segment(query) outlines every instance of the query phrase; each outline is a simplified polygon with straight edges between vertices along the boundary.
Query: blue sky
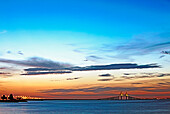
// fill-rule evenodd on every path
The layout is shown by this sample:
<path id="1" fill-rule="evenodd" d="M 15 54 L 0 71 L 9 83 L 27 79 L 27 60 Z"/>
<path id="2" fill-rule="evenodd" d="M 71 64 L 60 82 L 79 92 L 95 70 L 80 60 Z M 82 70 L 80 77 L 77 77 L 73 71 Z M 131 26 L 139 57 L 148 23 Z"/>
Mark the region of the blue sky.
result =
<path id="1" fill-rule="evenodd" d="M 18 47 L 18 50 L 23 50 L 26 48 L 25 43 L 31 41 L 29 45 L 33 45 L 37 46 L 41 45 L 40 48 L 47 42 L 54 41 L 56 45 L 74 44 L 78 45 L 77 48 L 84 48 L 83 44 L 87 49 L 87 45 L 94 48 L 101 47 L 98 45 L 106 44 L 109 42 L 115 45 L 115 43 L 118 44 L 128 42 L 135 37 L 147 37 L 145 39 L 152 39 L 155 34 L 159 34 L 168 33 L 170 24 L 169 22 L 170 18 L 169 11 L 170 10 L 169 6 L 170 4 L 168 0 L 155 0 L 157 1 L 151 0 L 142 1 L 128 0 L 112 1 L 108 0 L 104 0 L 95 1 L 97 0 L 88 1 L 68 0 L 60 1 L 48 0 L 50 1 L 42 0 L 31 0 L 27 1 L 15 0 L 16 1 L 9 0 L 2 1 L 0 6 L 1 14 L 0 21 L 1 31 L 7 31 L 6 35 L 4 34 L 5 39 L 1 38 L 3 44 L 11 48 Z M 149 35 L 151 34 L 151 38 L 145 36 Z M 92 43 L 95 42 L 95 44 Z"/>
<path id="2" fill-rule="evenodd" d="M 122 37 L 130 37 L 135 34 L 140 34 L 146 32 L 163 32 L 169 30 L 168 25 L 169 27 L 169 9 L 170 11 L 169 4 L 170 4 L 168 0 L 145 0 L 141 2 L 133 0 L 122 0 L 118 1 L 114 0 L 113 1 L 109 0 L 98 0 L 100 1 L 92 0 L 93 1 L 88 0 L 84 1 L 72 0 L 66 0 L 62 1 L 58 0 L 32 0 L 26 1 L 18 0 L 12 1 L 14 0 L 5 0 L 1 2 L 0 8 L 1 12 L 1 16 L 0 21 L 1 30 L 5 29 L 6 30 L 16 31 L 17 30 L 39 30 L 54 31 L 52 30 L 79 32 L 86 32 L 84 33 L 99 35 L 113 37 L 111 36 Z"/>
<path id="3" fill-rule="evenodd" d="M 101 67 L 108 67 L 109 64 L 134 63 L 140 65 L 149 65 L 149 69 L 143 72 L 169 72 L 169 55 L 162 54 L 161 51 L 169 51 L 170 47 L 170 0 L 144 0 L 140 1 L 134 0 L 86 0 L 82 1 L 78 0 L 7 0 L 0 0 L 0 58 L 1 72 L 6 72 L 3 67 L 10 67 L 6 70 L 11 73 L 14 71 L 18 76 L 24 72 L 25 72 L 25 68 L 38 67 L 34 64 L 43 64 L 38 66 L 44 68 L 46 64 L 54 64 L 52 63 L 58 64 L 67 63 L 74 66 L 76 66 L 107 65 Z M 155 64 L 156 68 L 160 66 L 162 67 L 156 70 L 151 66 Z M 11 69 L 15 67 L 19 69 L 17 72 Z M 100 72 L 109 73 L 100 69 L 96 74 Z M 30 65 L 26 62 L 35 62 Z M 127 71 L 134 73 L 129 68 Z M 118 65 L 118 68 L 123 68 Z M 142 72 L 137 70 L 136 72 Z M 94 75 L 95 73 L 89 73 Z M 74 76 L 71 73 L 70 76 Z M 79 75 L 85 75 L 84 73 Z M 83 78 L 79 79 L 83 81 Z M 138 66 L 134 68 L 139 68 Z"/>

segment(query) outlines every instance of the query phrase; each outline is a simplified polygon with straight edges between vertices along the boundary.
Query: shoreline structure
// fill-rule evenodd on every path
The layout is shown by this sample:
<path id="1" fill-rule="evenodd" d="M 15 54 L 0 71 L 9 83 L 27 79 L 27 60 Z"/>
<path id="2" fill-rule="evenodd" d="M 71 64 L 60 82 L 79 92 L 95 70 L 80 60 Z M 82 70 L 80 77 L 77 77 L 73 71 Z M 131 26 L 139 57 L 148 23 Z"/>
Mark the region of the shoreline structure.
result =
<path id="1" fill-rule="evenodd" d="M 14 94 L 11 94 L 7 97 L 4 95 L 1 96 L 1 98 L 0 102 L 27 102 L 27 100 L 22 98 L 23 97 L 18 97 L 15 99 L 13 95 Z"/>

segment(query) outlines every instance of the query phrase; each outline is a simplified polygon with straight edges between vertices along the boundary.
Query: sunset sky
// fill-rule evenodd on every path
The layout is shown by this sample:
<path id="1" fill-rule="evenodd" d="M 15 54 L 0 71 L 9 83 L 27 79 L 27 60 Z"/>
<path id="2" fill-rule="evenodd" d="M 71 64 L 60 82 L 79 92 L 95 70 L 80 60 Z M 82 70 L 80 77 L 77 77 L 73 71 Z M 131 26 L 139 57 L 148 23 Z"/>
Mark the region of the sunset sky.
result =
<path id="1" fill-rule="evenodd" d="M 44 98 L 91 98 L 89 99 L 117 96 L 121 91 L 126 92 L 133 96 L 145 98 L 156 97 L 164 98 L 170 96 L 170 55 L 161 52 L 164 51 L 170 51 L 170 0 L 82 0 L 1 0 L 0 3 L 0 95 L 5 94 L 7 95 L 11 93 L 17 96 L 28 96 Z"/>

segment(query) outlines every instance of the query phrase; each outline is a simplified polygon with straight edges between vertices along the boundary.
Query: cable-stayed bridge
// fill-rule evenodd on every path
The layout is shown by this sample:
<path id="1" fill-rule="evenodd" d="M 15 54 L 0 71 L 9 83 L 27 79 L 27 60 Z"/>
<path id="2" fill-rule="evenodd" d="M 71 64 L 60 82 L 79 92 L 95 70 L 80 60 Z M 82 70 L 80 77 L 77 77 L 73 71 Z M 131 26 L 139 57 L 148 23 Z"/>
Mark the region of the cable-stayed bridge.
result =
<path id="1" fill-rule="evenodd" d="M 126 92 L 127 93 L 120 92 L 120 94 L 118 96 L 106 98 L 98 99 L 101 100 L 140 100 L 140 98 L 135 97 L 131 96 Z"/>

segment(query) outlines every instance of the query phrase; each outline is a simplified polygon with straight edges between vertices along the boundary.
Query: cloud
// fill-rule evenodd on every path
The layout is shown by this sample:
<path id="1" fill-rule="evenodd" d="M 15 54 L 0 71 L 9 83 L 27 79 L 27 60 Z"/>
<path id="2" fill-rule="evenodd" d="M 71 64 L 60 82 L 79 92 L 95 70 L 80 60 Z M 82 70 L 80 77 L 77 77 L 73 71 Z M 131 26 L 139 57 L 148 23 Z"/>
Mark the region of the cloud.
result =
<path id="1" fill-rule="evenodd" d="M 117 96 L 119 94 L 65 94 L 67 93 L 63 94 L 49 94 L 48 92 L 48 95 L 53 96 Z"/>
<path id="2" fill-rule="evenodd" d="M 39 90 L 39 92 L 44 93 L 50 93 L 65 92 L 79 92 L 77 91 L 86 92 L 92 92 L 96 93 L 101 92 L 114 90 L 121 91 L 131 91 L 140 90 L 151 89 L 155 87 L 104 87 L 98 86 L 96 87 L 85 88 L 75 89 L 51 89 L 43 90 Z"/>
<path id="3" fill-rule="evenodd" d="M 104 74 L 98 75 L 101 77 L 110 77 L 112 75 L 110 74 L 106 73 L 108 74 Z"/>
<path id="4" fill-rule="evenodd" d="M 9 54 L 13 53 L 11 51 L 7 51 L 8 55 Z"/>
<path id="5" fill-rule="evenodd" d="M 73 78 L 68 78 L 65 80 L 76 80 L 82 78 L 80 77 L 77 77 Z"/>
<path id="6" fill-rule="evenodd" d="M 163 89 L 150 89 L 144 91 L 153 92 L 169 92 L 170 90 L 170 88 L 167 88 Z"/>
<path id="7" fill-rule="evenodd" d="M 134 84 L 144 84 L 142 83 L 131 83 Z"/>
<path id="8" fill-rule="evenodd" d="M 0 75 L 6 75 L 11 73 L 8 73 L 0 72 Z"/>
<path id="9" fill-rule="evenodd" d="M 161 53 L 165 54 L 169 54 L 170 56 L 170 51 L 162 51 Z"/>
<path id="10" fill-rule="evenodd" d="M 162 59 L 161 58 L 165 57 L 165 55 L 162 55 L 158 58 Z"/>
<path id="11" fill-rule="evenodd" d="M 109 81 L 113 80 L 114 76 L 110 75 L 112 74 L 106 73 L 108 74 L 102 74 L 98 76 L 100 77 L 104 77 L 106 78 L 98 79 L 98 81 Z M 112 78 L 109 77 L 113 76 L 112 77 Z"/>
<path id="12" fill-rule="evenodd" d="M 6 69 L 8 69 L 8 67 L 0 67 L 1 70 Z"/>
<path id="13" fill-rule="evenodd" d="M 100 70 L 109 70 L 124 69 L 136 69 L 151 68 L 160 68 L 160 66 L 156 64 L 151 64 L 143 65 L 139 65 L 131 63 L 127 63 L 123 64 L 116 64 L 102 65 L 97 65 L 82 67 L 74 67 L 68 68 L 68 70 L 77 71 L 85 71 Z"/>
<path id="14" fill-rule="evenodd" d="M 92 56 L 87 56 L 86 59 L 88 61 L 95 61 L 103 59 L 103 58 L 97 56 L 91 55 Z"/>
<path id="15" fill-rule="evenodd" d="M 19 56 L 20 55 L 25 55 L 20 51 L 18 51 Z"/>
<path id="16" fill-rule="evenodd" d="M 30 68 L 26 69 L 23 70 L 27 71 L 52 71 L 59 70 L 57 69 L 53 68 L 55 69 L 51 68 Z"/>
<path id="17" fill-rule="evenodd" d="M 139 65 L 135 63 L 125 63 L 117 64 L 99 65 L 94 65 L 82 67 L 76 66 L 74 66 L 68 63 L 57 62 L 47 59 L 46 59 L 39 57 L 32 57 L 26 60 L 14 60 L 4 59 L 0 59 L 0 63 L 1 62 L 9 64 L 14 64 L 24 66 L 30 67 L 34 67 L 35 68 L 30 68 L 24 69 L 24 71 L 28 72 L 20 75 L 32 75 L 49 74 L 57 74 L 68 73 L 72 73 L 72 71 L 88 71 L 105 70 L 110 70 L 127 69 L 137 69 L 154 68 L 160 68 L 162 67 L 156 64 L 153 64 Z"/>
<path id="18" fill-rule="evenodd" d="M 157 83 L 160 85 L 170 85 L 170 82 L 165 82 L 163 83 Z"/>
<path id="19" fill-rule="evenodd" d="M 164 49 L 167 48 L 169 48 L 170 46 L 170 42 L 165 42 L 163 43 L 159 43 L 151 45 L 148 43 L 149 44 L 145 43 L 147 44 L 140 43 L 128 44 L 117 46 L 116 49 L 117 50 L 119 51 L 117 55 L 111 57 L 115 58 L 119 58 L 126 59 L 128 58 L 129 60 L 129 57 L 133 56 L 146 55 L 151 53 L 155 51 L 159 51 L 159 52 Z"/>
<path id="20" fill-rule="evenodd" d="M 54 68 L 59 69 L 72 66 L 72 65 L 67 63 L 55 62 L 51 60 L 42 58 L 40 57 L 32 57 L 27 60 L 19 60 L 21 61 L 17 60 L 2 59 L 0 59 L 0 62 L 2 62 L 6 63 L 19 65 L 24 66 L 38 67 L 47 68 Z"/>
<path id="21" fill-rule="evenodd" d="M 170 74 L 166 73 L 141 73 L 140 75 L 136 76 L 122 76 L 119 78 L 128 79 L 134 79 L 147 78 L 161 77 L 168 76 L 170 76 Z"/>
<path id="22" fill-rule="evenodd" d="M 125 69 L 136 69 L 151 68 L 159 68 L 161 67 L 155 64 L 140 65 L 128 63 L 124 63 L 126 64 L 118 64 L 102 65 L 97 65 L 82 67 L 77 66 L 73 67 L 67 67 L 63 68 L 65 67 L 55 68 L 56 67 L 52 68 L 32 68 L 24 69 L 25 71 L 33 73 L 31 72 L 42 72 L 46 71 L 51 72 L 53 71 L 54 72 L 57 70 L 61 70 L 76 71 L 87 71 L 102 70 L 110 70 Z M 105 75 L 109 76 L 109 74 L 105 74 L 103 75 L 99 75 L 102 76 L 107 76 Z"/>
<path id="23" fill-rule="evenodd" d="M 0 34 L 3 34 L 7 32 L 8 31 L 4 30 L 0 32 Z"/>
<path id="24" fill-rule="evenodd" d="M 7 78 L 13 76 L 11 73 L 0 72 L 0 77 L 3 78 Z"/>
<path id="25" fill-rule="evenodd" d="M 136 73 L 124 73 L 124 75 L 134 75 L 138 73 Z"/>
<path id="26" fill-rule="evenodd" d="M 83 67 L 75 66 L 76 67 L 61 68 L 62 67 L 55 69 L 57 68 L 32 68 L 24 69 L 25 71 L 30 72 L 32 73 L 30 74 L 33 74 L 32 71 L 35 71 L 33 72 L 37 71 L 41 72 L 44 71 L 42 72 L 46 71 L 50 72 L 49 75 L 51 72 L 51 71 L 55 72 L 55 70 L 61 70 L 76 71 L 87 71 L 102 70 L 110 70 L 125 69 L 136 69 L 151 68 L 159 68 L 161 67 L 155 64 L 140 65 L 128 63 L 124 64 L 118 64 L 102 65 L 96 65 Z M 47 72 L 46 74 L 48 74 Z"/>
<path id="27" fill-rule="evenodd" d="M 11 64 L 15 64 L 25 66 L 39 67 L 37 68 L 33 68 L 25 69 L 25 71 L 38 71 L 42 70 L 42 71 L 46 70 L 50 71 L 51 70 L 65 70 L 78 71 L 82 71 L 99 70 L 106 70 L 123 69 L 135 69 L 152 68 L 160 68 L 160 66 L 156 64 L 136 65 L 138 64 L 132 63 L 117 64 L 101 65 L 93 65 L 84 67 L 80 67 L 78 66 L 72 67 L 72 65 L 67 63 L 55 62 L 51 60 L 46 59 L 38 57 L 33 57 L 26 60 L 12 60 L 4 59 L 0 59 L 0 62 L 2 62 Z"/>
<path id="28" fill-rule="evenodd" d="M 100 49 L 101 53 L 107 53 L 107 57 L 111 58 L 126 59 L 133 59 L 130 57 L 136 56 L 145 55 L 157 52 L 158 53 L 159 53 L 164 50 L 170 48 L 170 35 L 169 37 L 170 32 L 163 32 L 165 33 L 153 34 L 148 35 L 148 34 L 140 36 L 136 36 L 130 41 L 126 43 L 116 44 L 103 44 L 103 45 Z M 165 35 L 160 35 L 163 34 Z"/>
<path id="29" fill-rule="evenodd" d="M 28 72 L 24 74 L 20 74 L 23 75 L 38 75 L 51 74 L 59 74 L 72 73 L 71 71 L 56 71 L 52 72 Z"/>
<path id="30" fill-rule="evenodd" d="M 98 81 L 109 81 L 114 80 L 112 78 L 109 78 L 105 79 L 98 79 Z"/>

